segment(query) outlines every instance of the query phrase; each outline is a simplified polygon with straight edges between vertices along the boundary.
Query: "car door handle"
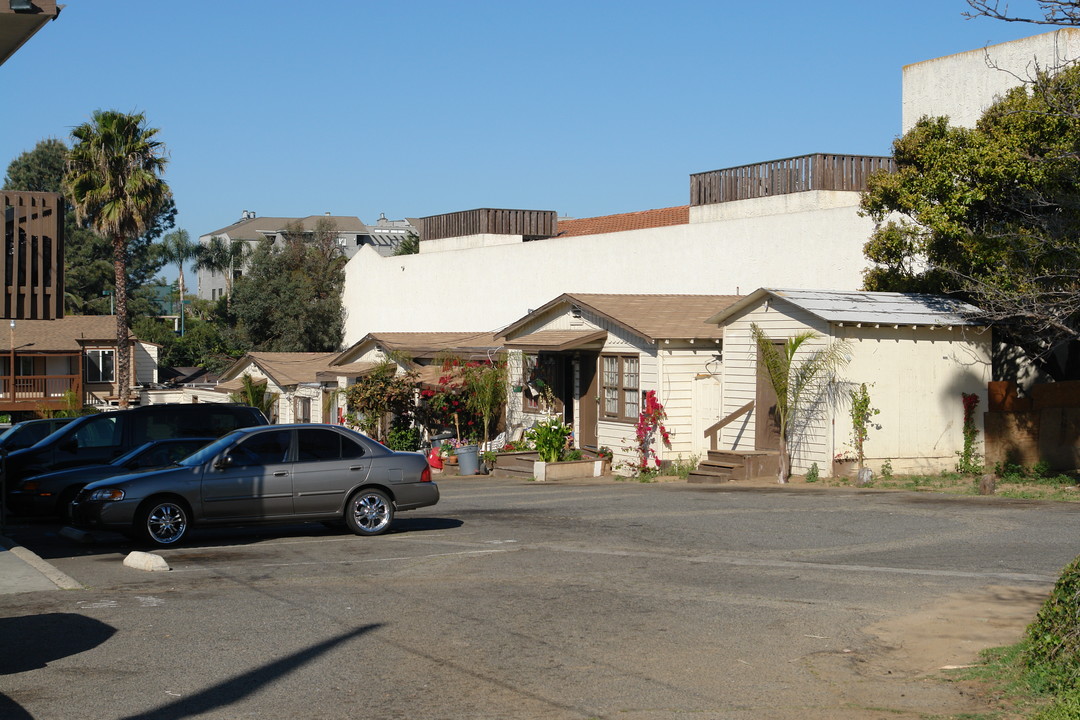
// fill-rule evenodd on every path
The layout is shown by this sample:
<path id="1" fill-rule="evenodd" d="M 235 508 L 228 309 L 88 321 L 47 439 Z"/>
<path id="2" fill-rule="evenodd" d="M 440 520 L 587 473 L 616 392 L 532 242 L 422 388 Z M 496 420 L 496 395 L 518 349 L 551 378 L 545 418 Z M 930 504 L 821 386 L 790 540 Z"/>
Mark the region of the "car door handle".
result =
<path id="1" fill-rule="evenodd" d="M 276 477 L 283 477 L 288 475 L 288 471 L 277 471 L 272 474 Z"/>
<path id="2" fill-rule="evenodd" d="M 349 469 L 351 471 L 356 471 L 363 470 L 365 466 L 350 466 Z"/>

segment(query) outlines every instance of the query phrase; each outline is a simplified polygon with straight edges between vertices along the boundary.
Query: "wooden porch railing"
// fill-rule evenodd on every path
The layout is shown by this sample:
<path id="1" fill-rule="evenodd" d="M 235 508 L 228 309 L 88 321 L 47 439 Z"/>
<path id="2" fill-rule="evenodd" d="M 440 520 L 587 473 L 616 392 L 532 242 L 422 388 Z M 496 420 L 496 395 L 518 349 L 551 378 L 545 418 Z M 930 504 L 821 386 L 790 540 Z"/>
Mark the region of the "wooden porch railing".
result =
<path id="1" fill-rule="evenodd" d="M 720 429 L 736 419 L 749 412 L 754 407 L 755 401 L 750 401 L 745 405 L 730 414 L 708 428 L 703 432 L 703 437 L 710 439 L 710 450 L 718 450 L 718 433 Z"/>
<path id="2" fill-rule="evenodd" d="M 74 391 L 81 401 L 82 388 L 80 375 L 49 375 L 47 376 L 16 376 L 12 388 L 12 378 L 8 376 L 0 377 L 0 408 L 9 409 L 18 405 L 32 407 L 39 405 L 49 406 L 54 403 L 63 403 L 65 392 Z"/>

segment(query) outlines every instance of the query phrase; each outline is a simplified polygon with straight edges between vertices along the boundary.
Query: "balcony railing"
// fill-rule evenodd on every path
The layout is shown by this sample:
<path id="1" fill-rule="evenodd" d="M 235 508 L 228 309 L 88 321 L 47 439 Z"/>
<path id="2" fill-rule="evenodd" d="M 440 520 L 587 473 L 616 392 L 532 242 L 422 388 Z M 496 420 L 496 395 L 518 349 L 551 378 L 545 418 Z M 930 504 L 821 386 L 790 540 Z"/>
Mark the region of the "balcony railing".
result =
<path id="1" fill-rule="evenodd" d="M 522 235 L 526 240 L 531 239 L 553 237 L 556 233 L 556 211 L 517 210 L 484 208 L 425 217 L 421 219 L 421 240 L 428 240 L 484 234 Z"/>
<path id="2" fill-rule="evenodd" d="M 869 175 L 876 171 L 896 172 L 895 162 L 892 157 L 876 156 L 813 154 L 693 174 L 690 177 L 690 205 L 697 206 L 815 190 L 850 191 L 866 191 Z"/>
<path id="3" fill-rule="evenodd" d="M 73 391 L 81 401 L 82 384 L 79 375 L 49 375 L 45 376 L 17 376 L 13 379 L 9 376 L 0 376 L 0 410 L 23 409 L 34 409 L 38 407 L 57 408 L 66 407 L 65 393 Z"/>

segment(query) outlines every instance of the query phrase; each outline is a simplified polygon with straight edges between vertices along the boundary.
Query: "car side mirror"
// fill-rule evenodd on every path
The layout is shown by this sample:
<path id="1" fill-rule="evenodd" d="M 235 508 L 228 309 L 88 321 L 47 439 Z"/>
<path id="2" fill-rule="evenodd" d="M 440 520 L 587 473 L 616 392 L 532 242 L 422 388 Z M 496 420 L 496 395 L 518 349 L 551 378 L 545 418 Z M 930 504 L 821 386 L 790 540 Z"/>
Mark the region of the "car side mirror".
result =
<path id="1" fill-rule="evenodd" d="M 233 466 L 234 462 L 232 455 L 227 454 L 222 456 L 215 461 L 214 466 L 217 469 L 224 469 Z"/>

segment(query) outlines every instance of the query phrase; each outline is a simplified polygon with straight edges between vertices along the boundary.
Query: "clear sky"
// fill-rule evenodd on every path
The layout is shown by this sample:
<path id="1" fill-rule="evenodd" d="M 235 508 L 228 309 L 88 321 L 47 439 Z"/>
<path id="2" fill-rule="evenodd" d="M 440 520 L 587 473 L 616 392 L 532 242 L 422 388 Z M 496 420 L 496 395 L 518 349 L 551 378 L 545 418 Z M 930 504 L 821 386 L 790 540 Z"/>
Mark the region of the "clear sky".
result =
<path id="1" fill-rule="evenodd" d="M 6 164 L 47 136 L 70 141 L 69 131 L 97 108 L 144 112 L 169 149 L 167 175 L 180 213 L 177 223 L 195 238 L 238 220 L 243 209 L 273 216 L 354 215 L 371 224 L 383 213 L 392 220 L 483 207 L 540 209 L 584 217 L 687 204 L 690 173 L 810 153 L 888 154 L 900 127 L 901 71 L 904 65 L 1053 29 L 962 17 L 965 0 L 564 0 L 522 1 L 229 0 L 221 3 L 132 0 L 69 0 L 63 12 L 0 68 L 0 163 Z M 1034 8 L 1031 0 L 1014 0 L 1015 11 Z"/>

